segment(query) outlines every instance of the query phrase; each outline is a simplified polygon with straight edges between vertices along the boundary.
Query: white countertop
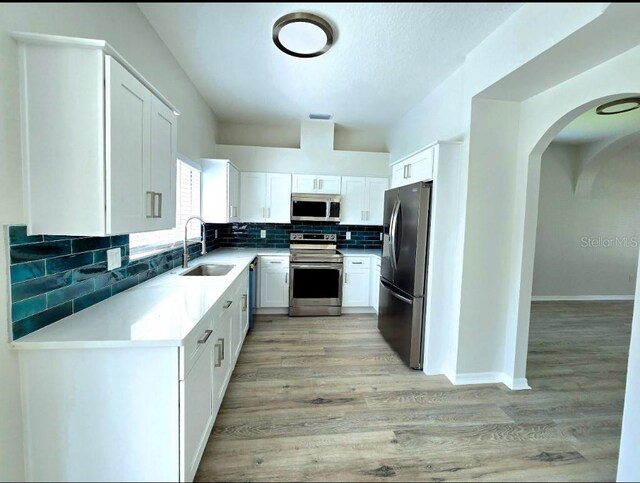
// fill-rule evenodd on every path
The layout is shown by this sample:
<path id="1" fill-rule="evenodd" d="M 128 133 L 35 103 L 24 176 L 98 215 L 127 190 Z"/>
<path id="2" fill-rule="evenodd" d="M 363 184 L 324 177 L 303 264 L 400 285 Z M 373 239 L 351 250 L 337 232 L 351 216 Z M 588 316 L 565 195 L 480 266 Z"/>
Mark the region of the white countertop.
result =
<path id="1" fill-rule="evenodd" d="M 289 249 L 245 249 L 223 248 L 191 261 L 188 269 L 176 268 L 19 339 L 12 344 L 15 349 L 43 349 L 160 346 L 181 346 L 186 336 L 233 283 L 256 255 L 289 255 Z M 203 263 L 222 263 L 236 265 L 227 275 L 217 277 L 179 276 L 179 274 Z"/>
<path id="2" fill-rule="evenodd" d="M 339 252 L 346 256 L 374 256 L 380 258 L 382 251 L 381 249 L 365 249 L 349 248 L 344 249 L 338 249 Z"/>

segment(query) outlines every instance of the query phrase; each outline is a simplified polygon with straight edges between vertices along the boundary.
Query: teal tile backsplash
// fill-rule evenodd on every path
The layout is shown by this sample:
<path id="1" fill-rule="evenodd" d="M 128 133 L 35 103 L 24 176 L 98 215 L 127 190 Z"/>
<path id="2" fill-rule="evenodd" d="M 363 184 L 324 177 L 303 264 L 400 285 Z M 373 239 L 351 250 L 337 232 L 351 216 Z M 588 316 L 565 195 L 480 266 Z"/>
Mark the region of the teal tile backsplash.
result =
<path id="1" fill-rule="evenodd" d="M 129 235 L 106 237 L 80 237 L 49 235 L 28 236 L 25 225 L 8 226 L 10 269 L 12 332 L 14 340 L 97 303 L 149 279 L 181 265 L 182 247 L 153 256 L 133 261 L 129 260 Z M 122 268 L 107 272 L 106 250 L 120 247 L 122 258 Z M 199 243 L 188 247 L 191 260 L 201 255 Z M 211 244 L 208 249 L 216 248 Z"/>

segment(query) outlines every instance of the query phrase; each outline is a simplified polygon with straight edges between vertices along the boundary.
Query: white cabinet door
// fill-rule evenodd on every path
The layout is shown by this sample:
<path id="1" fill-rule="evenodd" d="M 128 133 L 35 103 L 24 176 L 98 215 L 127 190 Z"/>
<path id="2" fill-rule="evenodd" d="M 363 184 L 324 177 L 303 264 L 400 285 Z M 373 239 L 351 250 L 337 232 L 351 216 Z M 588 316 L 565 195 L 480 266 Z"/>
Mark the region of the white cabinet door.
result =
<path id="1" fill-rule="evenodd" d="M 234 300 L 233 311 L 233 330 L 232 345 L 233 363 L 235 364 L 239 355 L 242 345 L 244 337 L 243 326 L 243 316 L 244 312 L 243 307 L 243 296 L 244 290 L 240 283 L 240 280 L 236 280 L 233 299 Z"/>
<path id="2" fill-rule="evenodd" d="M 232 326 L 234 317 L 232 308 L 233 302 L 226 293 L 226 298 L 217 314 L 214 324 L 214 332 L 212 336 L 213 350 L 213 379 L 214 401 L 214 414 L 217 414 L 222 401 L 231 375 L 233 355 L 233 343 Z"/>
<path id="3" fill-rule="evenodd" d="M 129 233 L 142 231 L 149 226 L 147 218 L 152 216 L 153 193 L 148 187 L 146 176 L 150 169 L 151 158 L 149 137 L 150 131 L 152 94 L 149 90 L 114 59 L 107 57 L 105 65 L 107 82 L 106 129 L 106 138 L 107 232 L 112 233 Z"/>
<path id="4" fill-rule="evenodd" d="M 292 174 L 292 193 L 312 193 L 316 192 L 317 188 L 317 175 L 308 175 Z"/>
<path id="5" fill-rule="evenodd" d="M 153 218 L 147 218 L 150 230 L 174 229 L 176 222 L 176 190 L 177 168 L 177 117 L 174 112 L 157 98 L 152 95 L 151 112 L 151 139 L 150 146 L 151 152 L 150 167 L 148 175 L 149 185 L 148 191 L 153 192 Z"/>
<path id="6" fill-rule="evenodd" d="M 181 481 L 193 481 L 196 472 L 214 420 L 214 392 L 213 383 L 214 379 L 213 368 L 213 333 L 206 342 L 206 347 L 180 385 L 181 448 L 183 452 L 183 465 L 181 465 Z"/>
<path id="7" fill-rule="evenodd" d="M 367 197 L 366 186 L 366 178 L 362 177 L 343 177 L 342 181 L 341 204 L 340 208 L 341 214 L 341 224 L 364 224 L 366 219 L 366 214 L 365 201 Z"/>
<path id="8" fill-rule="evenodd" d="M 435 149 L 433 147 L 415 155 L 411 158 L 411 162 L 408 167 L 408 178 L 410 183 L 428 180 L 433 180 L 434 153 Z"/>
<path id="9" fill-rule="evenodd" d="M 291 203 L 291 174 L 286 174 L 268 173 L 266 176 L 266 221 L 270 223 L 291 223 L 290 211 Z"/>
<path id="10" fill-rule="evenodd" d="M 372 259 L 371 277 L 370 286 L 370 302 L 377 314 L 379 309 L 379 291 L 380 281 L 381 263 L 379 259 L 373 258 Z"/>
<path id="11" fill-rule="evenodd" d="M 228 199 L 229 203 L 228 210 L 228 218 L 229 222 L 235 222 L 239 221 L 240 203 L 240 172 L 232 165 L 228 163 Z"/>
<path id="12" fill-rule="evenodd" d="M 368 307 L 370 304 L 369 295 L 370 297 L 370 273 L 368 269 L 366 270 L 345 270 L 344 274 L 343 297 L 343 301 L 342 305 L 345 307 Z"/>
<path id="13" fill-rule="evenodd" d="M 391 183 L 391 187 L 394 188 L 408 184 L 406 175 L 407 163 L 399 163 L 393 166 L 392 168 Z"/>
<path id="14" fill-rule="evenodd" d="M 329 194 L 341 194 L 341 176 L 334 176 L 318 175 L 317 178 L 317 184 L 316 182 L 317 189 L 314 191 L 318 193 Z"/>
<path id="15" fill-rule="evenodd" d="M 366 224 L 371 225 L 383 225 L 384 197 L 385 192 L 388 188 L 388 180 L 385 178 L 367 178 L 367 183 L 366 190 L 368 197 L 368 201 L 366 211 Z"/>
<path id="16" fill-rule="evenodd" d="M 288 257 L 276 256 L 260 257 L 259 270 L 259 307 L 268 308 L 280 308 L 289 306 L 289 261 Z"/>
<path id="17" fill-rule="evenodd" d="M 241 187 L 241 200 L 240 204 L 241 218 L 242 222 L 264 222 L 266 219 L 266 207 L 265 203 L 266 195 L 266 180 L 267 176 L 265 173 L 245 172 L 240 173 Z"/>

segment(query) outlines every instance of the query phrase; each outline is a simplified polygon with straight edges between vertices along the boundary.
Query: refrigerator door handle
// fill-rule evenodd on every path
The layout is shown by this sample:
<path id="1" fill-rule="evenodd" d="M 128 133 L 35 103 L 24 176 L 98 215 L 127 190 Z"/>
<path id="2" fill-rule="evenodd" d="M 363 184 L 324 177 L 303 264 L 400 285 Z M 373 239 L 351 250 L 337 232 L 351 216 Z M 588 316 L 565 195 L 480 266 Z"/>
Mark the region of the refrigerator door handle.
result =
<path id="1" fill-rule="evenodd" d="M 396 252 L 397 250 L 396 245 L 397 219 L 400 207 L 400 201 L 396 200 L 393 208 L 390 223 L 390 233 L 391 255 L 391 261 L 394 271 L 397 267 L 397 263 Z"/>
<path id="2" fill-rule="evenodd" d="M 382 281 L 381 280 L 382 285 L 386 288 L 387 288 L 391 296 L 407 304 L 412 305 L 413 305 L 413 300 L 412 300 L 397 293 L 393 290 L 393 288 L 386 283 Z"/>

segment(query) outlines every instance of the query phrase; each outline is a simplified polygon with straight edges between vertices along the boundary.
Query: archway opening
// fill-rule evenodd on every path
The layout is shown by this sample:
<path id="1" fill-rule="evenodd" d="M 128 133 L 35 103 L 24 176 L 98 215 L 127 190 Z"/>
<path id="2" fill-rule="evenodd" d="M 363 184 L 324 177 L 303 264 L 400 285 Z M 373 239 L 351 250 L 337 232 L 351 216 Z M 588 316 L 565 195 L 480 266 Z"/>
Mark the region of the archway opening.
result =
<path id="1" fill-rule="evenodd" d="M 559 430 L 573 435 L 577 453 L 596 462 L 602 477 L 615 480 L 625 392 L 627 367 L 640 239 L 640 214 L 635 208 L 640 202 L 637 187 L 640 181 L 640 143 L 638 139 L 640 112 L 634 111 L 610 117 L 595 115 L 595 106 L 606 100 L 590 102 L 570 123 L 567 118 L 552 127 L 538 146 L 540 163 L 537 221 L 526 373 L 529 385 L 545 399 L 548 412 Z"/>

